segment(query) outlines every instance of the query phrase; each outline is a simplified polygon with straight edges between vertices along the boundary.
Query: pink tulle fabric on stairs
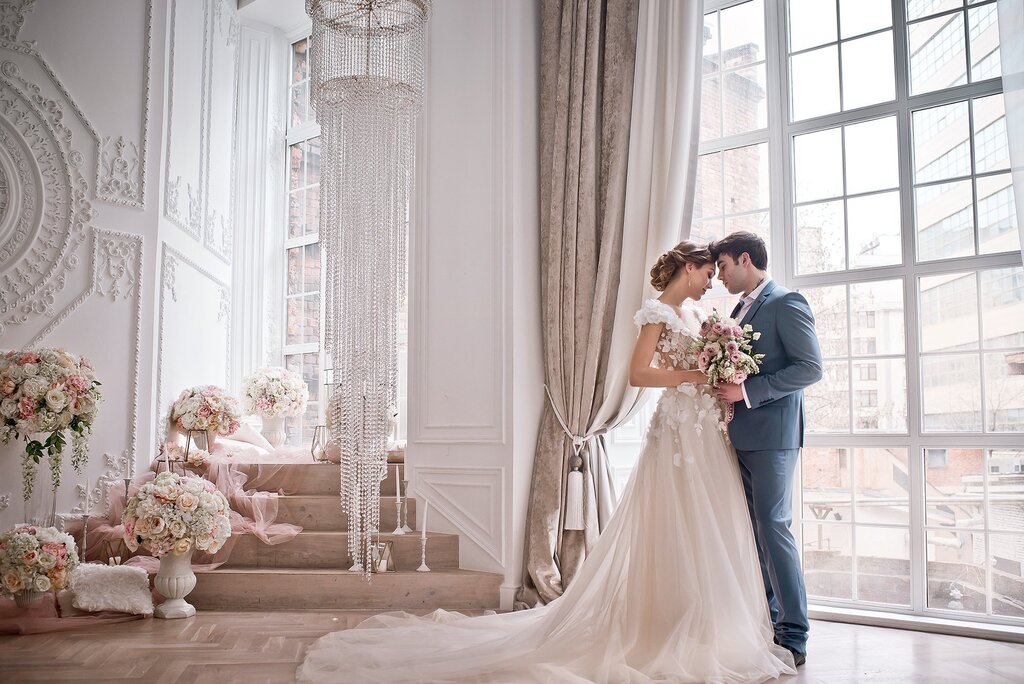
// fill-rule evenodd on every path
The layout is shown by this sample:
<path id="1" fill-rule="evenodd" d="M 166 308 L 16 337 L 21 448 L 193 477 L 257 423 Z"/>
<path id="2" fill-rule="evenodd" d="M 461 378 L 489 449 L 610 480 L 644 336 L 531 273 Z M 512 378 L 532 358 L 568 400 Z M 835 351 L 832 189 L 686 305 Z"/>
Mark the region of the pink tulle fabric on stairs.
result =
<path id="1" fill-rule="evenodd" d="M 211 571 L 227 562 L 238 538 L 250 533 L 266 544 L 274 545 L 289 541 L 302 531 L 301 526 L 276 522 L 278 511 L 278 496 L 293 491 L 286 468 L 290 464 L 310 464 L 309 452 L 302 448 L 273 449 L 250 429 L 248 436 L 243 432 L 239 439 L 218 439 L 206 464 L 198 467 L 185 466 L 186 472 L 209 479 L 227 498 L 231 508 L 230 516 L 232 535 L 222 549 L 215 554 L 195 553 L 192 571 L 199 573 Z M 111 612 L 61 617 L 55 594 L 51 592 L 29 607 L 19 608 L 12 599 L 0 599 L 0 634 L 37 634 L 140 619 L 142 616 Z M 123 538 L 124 528 L 120 520 L 127 501 L 123 489 L 112 482 L 108 491 L 108 509 L 105 515 L 90 517 L 85 561 L 107 562 L 103 551 L 104 541 L 114 545 Z M 134 495 L 143 484 L 152 480 L 166 465 L 156 458 L 147 471 L 133 479 L 127 494 Z M 137 554 L 126 559 L 124 564 L 140 566 L 153 575 L 159 570 L 159 559 L 148 555 L 141 548 Z M 81 551 L 82 543 L 82 522 L 74 521 L 67 525 L 67 531 L 74 535 Z M 164 599 L 154 591 L 154 604 Z M 176 439 L 175 431 L 171 429 L 167 439 Z M 122 557 L 132 555 L 123 548 Z M 178 462 L 176 473 L 183 467 Z"/>

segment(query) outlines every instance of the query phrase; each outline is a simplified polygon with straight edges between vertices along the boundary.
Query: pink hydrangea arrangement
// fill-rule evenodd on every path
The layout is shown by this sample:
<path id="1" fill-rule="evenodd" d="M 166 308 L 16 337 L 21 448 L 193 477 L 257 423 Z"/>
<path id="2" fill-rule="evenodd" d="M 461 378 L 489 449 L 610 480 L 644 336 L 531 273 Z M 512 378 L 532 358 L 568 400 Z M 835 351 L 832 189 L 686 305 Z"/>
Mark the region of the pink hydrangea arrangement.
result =
<path id="1" fill-rule="evenodd" d="M 220 435 L 231 435 L 239 428 L 241 415 L 238 401 L 224 389 L 214 385 L 193 386 L 182 391 L 172 406 L 170 419 L 181 430 L 198 430 L 211 431 Z"/>
<path id="2" fill-rule="evenodd" d="M 301 415 L 305 409 L 309 397 L 309 393 L 305 382 L 298 373 L 279 367 L 260 368 L 244 380 L 243 401 L 246 412 L 255 414 L 265 418 L 290 417 Z"/>
<path id="3" fill-rule="evenodd" d="M 129 501 L 122 515 L 125 543 L 133 553 L 142 545 L 158 558 L 171 553 L 182 555 L 194 549 L 211 553 L 219 551 L 231 534 L 228 500 L 209 480 L 194 476 L 181 476 L 167 471 L 159 473 L 154 480 L 143 485 Z"/>
<path id="4" fill-rule="evenodd" d="M 25 501 L 31 497 L 35 482 L 36 468 L 44 455 L 49 459 L 53 489 L 60 485 L 63 448 L 66 443 L 65 431 L 70 429 L 72 441 L 72 464 L 77 472 L 81 473 L 88 459 L 88 440 L 96 417 L 98 404 L 101 399 L 100 384 L 88 359 L 56 348 L 7 352 L 0 355 L 0 440 L 5 444 L 22 437 L 26 443 L 23 465 L 23 490 Z"/>
<path id="5" fill-rule="evenodd" d="M 71 536 L 52 527 L 39 528 L 29 525 L 20 525 L 0 536 L 0 594 L 13 597 L 23 593 L 36 592 L 59 591 L 67 586 L 71 573 L 79 564 L 75 541 Z"/>

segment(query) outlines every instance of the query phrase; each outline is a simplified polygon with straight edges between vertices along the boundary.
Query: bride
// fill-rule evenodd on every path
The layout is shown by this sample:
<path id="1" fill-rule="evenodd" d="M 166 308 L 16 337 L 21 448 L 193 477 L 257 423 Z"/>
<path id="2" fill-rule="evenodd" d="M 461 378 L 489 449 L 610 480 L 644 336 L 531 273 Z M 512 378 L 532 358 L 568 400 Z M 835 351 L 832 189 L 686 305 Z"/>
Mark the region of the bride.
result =
<path id="1" fill-rule="evenodd" d="M 637 684 L 651 682 L 758 682 L 795 672 L 790 651 L 775 645 L 753 534 L 734 451 L 725 439 L 721 411 L 689 349 L 705 316 L 695 304 L 712 285 L 715 268 L 708 248 L 684 241 L 659 258 L 651 272 L 652 284 L 663 295 L 645 302 L 634 320 L 641 329 L 630 362 L 631 385 L 667 388 L 659 399 L 640 457 L 614 514 L 571 585 L 560 598 L 536 609 L 470 618 L 441 609 L 426 617 L 392 613 L 372 617 L 353 629 L 328 634 L 313 644 L 298 672 L 300 682 L 592 682 Z"/>

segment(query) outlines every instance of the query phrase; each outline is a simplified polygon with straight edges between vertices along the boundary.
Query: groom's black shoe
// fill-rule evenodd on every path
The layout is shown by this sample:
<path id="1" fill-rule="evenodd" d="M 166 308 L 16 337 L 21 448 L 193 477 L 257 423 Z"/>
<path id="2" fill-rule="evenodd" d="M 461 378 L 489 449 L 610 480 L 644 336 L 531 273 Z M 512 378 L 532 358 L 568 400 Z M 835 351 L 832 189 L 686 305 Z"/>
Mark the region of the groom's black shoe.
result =
<path id="1" fill-rule="evenodd" d="M 806 654 L 795 650 L 787 646 L 786 648 L 792 653 L 794 660 L 795 666 L 798 667 L 804 665 L 806 661 Z"/>
<path id="2" fill-rule="evenodd" d="M 795 664 L 798 667 L 806 663 L 806 653 L 799 652 L 794 649 L 787 646 L 783 646 L 790 651 L 793 656 Z M 777 637 L 774 637 L 773 640 L 776 645 L 781 645 Z"/>

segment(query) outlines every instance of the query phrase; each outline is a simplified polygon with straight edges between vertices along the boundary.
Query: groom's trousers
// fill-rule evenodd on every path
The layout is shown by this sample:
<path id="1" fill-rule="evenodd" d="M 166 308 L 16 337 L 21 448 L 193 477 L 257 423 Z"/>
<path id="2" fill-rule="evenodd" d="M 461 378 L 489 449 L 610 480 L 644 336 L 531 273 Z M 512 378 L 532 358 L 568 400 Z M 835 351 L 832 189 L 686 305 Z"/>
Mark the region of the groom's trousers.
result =
<path id="1" fill-rule="evenodd" d="M 798 548 L 791 531 L 793 482 L 800 449 L 780 450 L 737 451 L 738 459 L 749 510 L 754 528 L 763 580 L 776 638 L 781 645 L 802 653 L 806 652 L 806 645 L 809 628 L 806 595 Z"/>

